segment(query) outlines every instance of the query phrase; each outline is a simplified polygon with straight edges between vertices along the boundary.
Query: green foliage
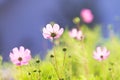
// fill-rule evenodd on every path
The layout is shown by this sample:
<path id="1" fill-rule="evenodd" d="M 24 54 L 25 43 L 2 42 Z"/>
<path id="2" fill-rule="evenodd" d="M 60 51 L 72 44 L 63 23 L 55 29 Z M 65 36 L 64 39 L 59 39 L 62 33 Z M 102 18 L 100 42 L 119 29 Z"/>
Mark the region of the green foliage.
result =
<path id="1" fill-rule="evenodd" d="M 68 31 L 70 30 L 66 29 L 63 35 L 60 39 L 55 41 L 55 45 L 52 50 L 49 51 L 44 60 L 42 60 L 38 57 L 33 58 L 30 62 L 30 64 L 23 66 L 16 66 L 10 63 L 7 63 L 10 65 L 7 65 L 11 72 L 12 76 L 14 79 L 15 80 L 120 80 L 120 67 L 119 62 L 120 64 L 120 57 L 119 59 L 120 53 L 119 54 L 120 50 L 120 42 L 118 38 L 114 36 L 107 40 L 104 40 L 101 36 L 101 31 L 100 26 L 96 25 L 93 29 L 89 29 L 86 25 L 82 25 L 80 29 L 82 30 L 84 35 L 85 35 L 85 39 L 80 41 L 75 39 L 71 38 L 68 33 Z M 95 60 L 93 57 L 93 51 L 97 48 L 95 47 L 99 45 L 100 46 L 106 46 L 110 51 L 110 56 L 105 60 L 100 62 Z"/>

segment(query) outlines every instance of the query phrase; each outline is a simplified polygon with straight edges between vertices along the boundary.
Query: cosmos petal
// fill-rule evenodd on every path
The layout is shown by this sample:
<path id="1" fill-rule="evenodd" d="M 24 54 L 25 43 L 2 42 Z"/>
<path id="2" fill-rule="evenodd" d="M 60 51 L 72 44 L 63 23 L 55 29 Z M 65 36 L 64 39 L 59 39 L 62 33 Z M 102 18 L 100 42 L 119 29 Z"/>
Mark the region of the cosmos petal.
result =
<path id="1" fill-rule="evenodd" d="M 53 27 L 53 32 L 55 32 L 55 33 L 59 31 L 59 27 L 60 28 L 58 24 L 54 24 Z"/>
<path id="2" fill-rule="evenodd" d="M 47 24 L 46 26 L 46 30 L 50 32 L 51 34 L 53 31 L 53 29 L 51 24 Z"/>

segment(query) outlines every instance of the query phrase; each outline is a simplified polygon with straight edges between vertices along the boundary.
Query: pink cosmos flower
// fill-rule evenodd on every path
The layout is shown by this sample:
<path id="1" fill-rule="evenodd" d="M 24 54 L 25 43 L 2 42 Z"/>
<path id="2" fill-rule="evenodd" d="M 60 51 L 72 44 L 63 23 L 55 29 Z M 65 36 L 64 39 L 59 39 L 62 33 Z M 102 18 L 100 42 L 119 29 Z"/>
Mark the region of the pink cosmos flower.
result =
<path id="1" fill-rule="evenodd" d="M 49 40 L 58 39 L 63 33 L 64 29 L 63 28 L 59 28 L 61 27 L 57 24 L 55 24 L 52 26 L 51 24 L 47 24 L 46 27 L 43 28 L 43 35 L 45 39 L 51 39 Z"/>
<path id="2" fill-rule="evenodd" d="M 9 54 L 10 59 L 13 63 L 14 64 L 18 65 L 19 66 L 23 65 L 27 65 L 29 62 L 31 58 L 30 52 L 31 53 L 29 49 L 24 49 L 23 45 L 22 47 L 21 45 L 19 49 L 17 47 L 13 48 L 12 52 L 10 52 L 10 56 Z"/>
<path id="3" fill-rule="evenodd" d="M 94 56 L 93 54 L 94 59 L 98 60 L 99 61 L 105 60 L 109 55 L 111 53 L 104 47 L 97 47 L 95 52 L 94 50 Z"/>
<path id="4" fill-rule="evenodd" d="M 84 39 L 84 36 L 81 30 L 76 30 L 78 29 L 74 28 L 69 32 L 69 35 L 73 38 L 78 39 L 76 40 L 80 40 Z"/>
<path id="5" fill-rule="evenodd" d="M 80 14 L 81 18 L 82 16 L 83 21 L 87 23 L 91 23 L 92 22 L 94 17 L 90 9 L 83 9 Z"/>

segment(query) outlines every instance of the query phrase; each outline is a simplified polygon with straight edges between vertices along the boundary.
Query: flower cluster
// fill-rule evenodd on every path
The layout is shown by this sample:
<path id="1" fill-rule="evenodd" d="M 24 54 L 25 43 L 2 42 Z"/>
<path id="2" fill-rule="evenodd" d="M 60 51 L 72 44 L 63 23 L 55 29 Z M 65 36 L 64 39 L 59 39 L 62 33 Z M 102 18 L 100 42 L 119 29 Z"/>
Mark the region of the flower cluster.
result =
<path id="1" fill-rule="evenodd" d="M 78 39 L 76 40 L 80 40 L 84 39 L 84 36 L 81 30 L 76 30 L 78 29 L 74 28 L 69 32 L 69 35 L 73 38 Z"/>
<path id="2" fill-rule="evenodd" d="M 31 53 L 29 49 L 26 49 L 22 46 L 20 46 L 19 50 L 17 47 L 13 48 L 12 52 L 10 52 L 10 59 L 13 63 L 14 64 L 21 66 L 22 65 L 27 65 L 29 62 L 31 58 Z M 59 27 L 59 25 L 58 24 L 54 24 L 53 27 L 51 24 L 47 24 L 45 29 L 44 27 L 43 30 L 43 35 L 45 39 L 50 39 L 51 40 L 60 38 L 60 37 L 63 33 L 64 29 Z M 96 51 L 94 51 L 94 56 L 93 54 L 94 59 L 95 59 L 99 61 L 105 60 L 109 55 L 110 53 L 105 47 L 101 48 L 103 47 L 97 47 Z M 80 40 L 81 40 L 85 37 L 84 36 L 81 30 L 76 30 L 78 29 L 74 28 L 69 32 L 69 35 L 73 38 Z"/>

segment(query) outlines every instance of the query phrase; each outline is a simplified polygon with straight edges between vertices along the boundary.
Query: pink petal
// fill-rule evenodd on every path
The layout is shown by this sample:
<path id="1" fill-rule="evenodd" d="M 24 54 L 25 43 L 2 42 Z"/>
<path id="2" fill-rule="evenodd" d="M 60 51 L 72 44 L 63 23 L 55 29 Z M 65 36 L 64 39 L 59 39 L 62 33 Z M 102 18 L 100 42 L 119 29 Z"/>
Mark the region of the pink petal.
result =
<path id="1" fill-rule="evenodd" d="M 99 60 L 99 57 L 95 55 L 94 56 L 93 55 L 94 59 Z"/>
<path id="2" fill-rule="evenodd" d="M 18 57 L 19 55 L 19 51 L 17 47 L 15 47 L 15 49 L 14 47 L 12 51 L 14 52 L 9 54 L 13 54 L 14 57 Z"/>
<path id="3" fill-rule="evenodd" d="M 17 60 L 12 61 L 13 63 L 14 64 L 20 66 L 21 64 L 21 62 Z"/>
<path id="4" fill-rule="evenodd" d="M 79 30 L 78 33 L 80 35 L 82 35 L 82 31 Z"/>
<path id="5" fill-rule="evenodd" d="M 60 28 L 58 24 L 54 24 L 53 26 L 53 30 L 54 32 L 58 32 L 59 28 Z"/>
<path id="6" fill-rule="evenodd" d="M 43 28 L 43 33 L 48 34 L 50 35 L 51 33 L 50 32 L 45 29 L 47 28 Z"/>
<path id="7" fill-rule="evenodd" d="M 18 63 L 13 63 L 16 64 L 17 66 L 21 66 L 22 65 L 21 62 L 16 62 Z"/>
<path id="8" fill-rule="evenodd" d="M 49 38 L 52 42 L 53 39 L 53 37 L 50 36 Z M 55 39 L 55 36 L 54 38 Z"/>
<path id="9" fill-rule="evenodd" d="M 76 38 L 79 40 L 81 40 L 83 35 L 82 36 L 82 31 L 78 31 Z"/>
<path id="10" fill-rule="evenodd" d="M 12 52 L 13 50 L 13 54 L 18 53 L 19 53 L 18 48 L 16 47 L 14 48 L 13 48 Z"/>
<path id="11" fill-rule="evenodd" d="M 104 55 L 106 57 L 108 57 L 110 53 L 108 50 Z"/>
<path id="12" fill-rule="evenodd" d="M 100 55 L 95 52 L 94 51 L 94 55 L 93 55 L 95 59 L 99 59 L 100 57 Z"/>
<path id="13" fill-rule="evenodd" d="M 26 55 L 30 55 L 31 51 L 28 49 L 25 50 L 25 55 L 28 54 Z"/>
<path id="14" fill-rule="evenodd" d="M 103 48 L 103 53 L 106 53 L 107 51 L 107 50 L 104 46 Z"/>
<path id="15" fill-rule="evenodd" d="M 27 65 L 29 63 L 27 62 L 22 61 L 21 64 L 22 65 Z"/>
<path id="16" fill-rule="evenodd" d="M 71 31 L 69 33 L 70 37 L 75 38 L 75 34 L 74 36 Z"/>
<path id="17" fill-rule="evenodd" d="M 27 48 L 24 52 L 24 53 L 23 57 L 30 56 L 31 56 L 31 51 L 28 49 Z"/>
<path id="18" fill-rule="evenodd" d="M 24 53 L 24 49 L 25 50 L 23 46 L 20 46 L 20 49 L 19 49 L 21 53 Z"/>
<path id="19" fill-rule="evenodd" d="M 14 57 L 13 53 L 10 53 L 9 57 L 12 59 L 13 57 L 14 59 Z"/>
<path id="20" fill-rule="evenodd" d="M 101 47 L 97 47 L 97 53 L 102 53 Z"/>
<path id="21" fill-rule="evenodd" d="M 31 55 L 26 55 L 25 58 L 24 56 L 22 61 L 27 62 L 29 62 L 31 59 Z"/>
<path id="22" fill-rule="evenodd" d="M 71 37 L 75 38 L 77 35 L 77 29 L 75 28 L 73 28 L 71 32 L 70 30 L 70 33 L 69 33 Z"/>
<path id="23" fill-rule="evenodd" d="M 51 24 L 47 24 L 46 26 L 46 30 L 52 33 L 53 31 L 52 25 Z"/>
<path id="24" fill-rule="evenodd" d="M 19 58 L 16 56 L 12 53 L 11 52 L 9 56 L 11 61 L 13 62 L 17 59 L 15 58 Z"/>
<path id="25" fill-rule="evenodd" d="M 44 33 L 43 32 L 43 36 L 46 40 L 47 39 L 50 37 L 51 37 L 51 35 Z"/>
<path id="26" fill-rule="evenodd" d="M 64 29 L 62 27 L 58 32 L 59 35 L 62 35 L 64 31 Z"/>
<path id="27" fill-rule="evenodd" d="M 58 34 L 58 35 L 53 38 L 56 39 L 60 38 L 61 35 Z"/>

